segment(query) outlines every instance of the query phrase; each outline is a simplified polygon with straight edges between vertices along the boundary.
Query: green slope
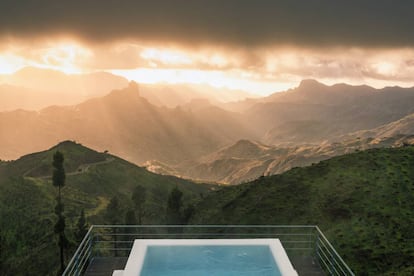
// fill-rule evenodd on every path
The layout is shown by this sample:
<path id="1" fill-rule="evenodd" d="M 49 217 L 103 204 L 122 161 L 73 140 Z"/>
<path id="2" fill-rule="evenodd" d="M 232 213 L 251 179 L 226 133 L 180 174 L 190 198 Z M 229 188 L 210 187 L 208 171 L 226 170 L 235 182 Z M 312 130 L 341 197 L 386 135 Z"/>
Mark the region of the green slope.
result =
<path id="1" fill-rule="evenodd" d="M 99 153 L 72 142 L 66 141 L 47 151 L 31 154 L 14 161 L 0 163 L 0 234 L 2 238 L 0 259 L 1 271 L 9 275 L 52 275 L 57 266 L 58 258 L 58 253 L 53 232 L 53 226 L 56 219 L 53 212 L 57 193 L 51 182 L 52 171 L 51 167 L 52 157 L 56 150 L 63 152 L 65 159 L 65 167 L 67 175 L 66 185 L 63 189 L 63 201 L 65 205 L 65 212 L 67 228 L 67 235 L 72 242 L 68 257 L 76 246 L 74 241 L 73 232 L 81 209 L 85 209 L 87 219 L 89 224 L 105 224 L 103 213 L 112 196 L 118 196 L 123 210 L 132 207 L 131 196 L 133 188 L 138 184 L 147 188 L 147 200 L 145 204 L 146 213 L 143 219 L 144 224 L 164 224 L 165 208 L 169 192 L 176 186 L 182 191 L 185 204 L 196 202 L 200 199 L 200 195 L 209 191 L 214 186 L 194 183 L 174 177 L 156 175 L 119 158 L 106 153 Z M 121 221 L 125 220 L 122 213 Z"/>
<path id="2" fill-rule="evenodd" d="M 250 183 L 225 188 L 210 194 L 198 204 L 190 223 L 199 224 L 318 224 L 344 259 L 358 275 L 377 275 L 381 274 L 410 275 L 414 272 L 414 146 L 398 148 L 384 149 L 374 149 L 336 157 L 305 168 L 295 168 L 283 174 L 260 178 Z"/>

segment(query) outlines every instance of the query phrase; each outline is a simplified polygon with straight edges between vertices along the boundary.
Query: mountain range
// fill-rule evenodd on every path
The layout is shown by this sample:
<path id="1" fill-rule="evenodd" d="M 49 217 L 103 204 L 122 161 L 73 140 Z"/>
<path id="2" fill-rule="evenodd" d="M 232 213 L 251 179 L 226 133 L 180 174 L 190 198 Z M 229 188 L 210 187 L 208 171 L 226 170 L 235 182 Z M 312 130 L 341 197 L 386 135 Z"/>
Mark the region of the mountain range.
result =
<path id="1" fill-rule="evenodd" d="M 47 69 L 42 69 L 31 67 L 26 67 L 10 75 L 0 75 L 0 111 L 11 111 L 17 109 L 37 110 L 43 108 L 53 105 L 74 105 L 93 97 L 103 96 L 112 90 L 121 88 L 128 85 L 128 81 L 124 78 L 103 72 L 99 72 L 86 74 L 79 74 L 69 75 L 58 71 Z"/>
<path id="2" fill-rule="evenodd" d="M 274 146 L 265 145 L 256 141 L 244 140 L 239 140 L 235 144 L 227 146 L 192 163 L 188 163 L 172 167 L 155 161 L 148 161 L 145 165 L 149 170 L 157 173 L 164 174 L 179 175 L 183 177 L 203 181 L 231 184 L 239 184 L 246 181 L 253 180 L 261 176 L 278 174 L 295 167 L 299 167 L 308 166 L 314 163 L 336 156 L 373 148 L 397 147 L 414 144 L 414 123 L 413 116 L 409 115 L 395 122 L 370 130 L 361 131 L 349 134 L 338 139 L 341 142 L 330 142 L 326 141 L 319 144 L 308 144 L 288 146 Z"/>
<path id="3" fill-rule="evenodd" d="M 260 126 L 262 142 L 269 144 L 289 143 L 289 144 L 318 143 L 327 140 L 334 140 L 338 137 L 356 131 L 375 128 L 392 122 L 414 113 L 414 88 L 387 87 L 382 89 L 376 89 L 366 86 L 352 86 L 344 84 L 329 86 L 324 85 L 314 80 L 303 80 L 297 88 L 280 93 L 276 93 L 257 102 L 245 111 L 245 120 L 256 126 Z"/>
<path id="4" fill-rule="evenodd" d="M 53 105 L 74 105 L 79 104 L 91 98 L 104 96 L 114 89 L 120 89 L 128 86 L 128 80 L 122 77 L 106 72 L 99 72 L 80 74 L 66 74 L 55 70 L 30 67 L 26 67 L 10 75 L 0 75 L 0 111 L 10 111 L 18 109 L 37 110 Z M 172 108 L 185 104 L 195 99 L 207 99 L 215 104 L 220 105 L 226 102 L 241 100 L 254 96 L 244 91 L 228 89 L 201 84 L 140 84 L 140 93 L 151 103 L 159 107 L 164 106 Z"/>
<path id="5" fill-rule="evenodd" d="M 129 195 L 137 184 L 144 186 L 148 192 L 144 224 L 165 224 L 164 216 L 169 192 L 175 187 L 183 191 L 184 206 L 195 205 L 189 224 L 318 224 L 356 274 L 381 275 L 412 274 L 414 257 L 412 242 L 413 208 L 413 189 L 414 99 L 414 89 L 394 87 L 379 89 L 341 84 L 328 86 L 313 80 L 302 81 L 299 87 L 265 97 L 225 102 L 194 92 L 175 87 L 143 85 L 104 75 L 113 81 L 120 80 L 120 87 L 112 87 L 111 91 L 98 89 L 86 99 L 63 106 L 58 103 L 36 110 L 12 110 L 0 112 L 0 231 L 0 262 L 3 270 L 12 275 L 22 274 L 22 268 L 43 276 L 57 268 L 56 249 L 53 234 L 55 189 L 50 182 L 52 154 L 57 150 L 64 152 L 67 184 L 63 191 L 68 234 L 71 243 L 69 251 L 76 248 L 73 233 L 81 208 L 85 210 L 88 223 L 107 223 L 104 213 L 112 197 L 117 195 L 124 211 L 133 206 Z M 3 85 L 7 91 L 18 91 L 23 86 L 27 95 L 48 90 L 14 83 Z M 240 185 L 227 187 L 199 182 L 215 182 Z M 62 75 L 65 81 L 76 83 L 75 76 Z M 164 94 L 174 95 L 169 102 L 165 100 Z M 182 178 L 195 179 L 196 183 Z"/>
<path id="6" fill-rule="evenodd" d="M 193 87 L 187 90 L 179 86 L 161 86 L 141 85 L 131 82 L 124 88 L 112 90 L 109 94 L 89 99 L 81 103 L 67 106 L 51 106 L 35 111 L 19 110 L 0 112 L 0 158 L 6 160 L 15 159 L 25 154 L 41 150 L 64 140 L 74 140 L 100 151 L 108 151 L 156 172 L 202 180 L 236 184 L 264 175 L 279 173 L 293 167 L 307 165 L 337 155 L 374 147 L 397 146 L 403 143 L 412 143 L 414 111 L 414 88 L 387 87 L 379 90 L 366 86 L 353 86 L 342 84 L 328 86 L 313 80 L 303 80 L 298 87 L 284 92 L 279 92 L 263 98 L 251 98 L 225 103 L 213 98 L 204 98 L 200 87 Z M 170 105 L 159 100 L 168 98 L 161 95 L 172 95 Z M 193 90 L 201 91 L 197 94 Z"/>
<path id="7" fill-rule="evenodd" d="M 172 163 L 194 158 L 207 153 L 250 133 L 236 115 L 214 106 L 210 106 L 196 111 L 190 111 L 179 108 L 173 108 L 160 107 L 153 105 L 140 95 L 138 85 L 132 82 L 127 88 L 120 90 L 115 90 L 103 97 L 91 99 L 79 105 L 60 107 L 56 106 L 45 108 L 38 112 L 34 111 L 16 111 L 0 113 L 0 150 L 2 159 L 12 159 L 29 152 L 37 151 L 66 139 L 75 140 L 102 151 L 107 150 L 134 162 L 139 163 L 154 159 Z"/>

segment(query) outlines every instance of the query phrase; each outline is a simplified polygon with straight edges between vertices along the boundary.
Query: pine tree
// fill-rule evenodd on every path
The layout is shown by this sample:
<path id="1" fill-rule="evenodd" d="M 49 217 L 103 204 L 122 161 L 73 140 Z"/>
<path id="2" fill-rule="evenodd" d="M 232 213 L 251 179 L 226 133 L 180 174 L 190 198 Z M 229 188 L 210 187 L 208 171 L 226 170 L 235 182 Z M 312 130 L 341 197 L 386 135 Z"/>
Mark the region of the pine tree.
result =
<path id="1" fill-rule="evenodd" d="M 144 205 L 146 197 L 146 188 L 140 185 L 139 185 L 135 187 L 135 188 L 132 195 L 132 200 L 134 203 L 135 207 L 137 211 L 138 219 L 138 224 L 141 225 L 142 223 L 142 219 L 144 215 Z"/>
<path id="2" fill-rule="evenodd" d="M 171 192 L 168 198 L 166 214 L 166 218 L 167 224 L 181 224 L 182 222 L 182 216 L 181 212 L 182 204 L 182 198 L 183 194 L 176 186 Z"/>
<path id="3" fill-rule="evenodd" d="M 135 212 L 133 209 L 128 209 L 128 210 L 125 215 L 125 219 L 124 221 L 125 225 L 136 225 L 137 223 Z M 126 241 L 130 242 L 134 240 L 135 227 L 126 227 L 124 229 L 124 233 L 126 234 L 124 237 L 124 241 Z"/>
<path id="4" fill-rule="evenodd" d="M 88 227 L 86 221 L 84 210 L 82 208 L 77 224 L 77 229 L 75 233 L 75 237 L 78 242 L 79 243 L 80 243 L 86 234 L 88 230 Z"/>
<path id="5" fill-rule="evenodd" d="M 122 223 L 121 218 L 122 217 L 120 205 L 117 197 L 115 196 L 113 197 L 112 197 L 110 202 L 107 207 L 105 214 L 105 219 L 110 223 L 108 224 L 115 225 L 121 223 Z M 117 232 L 117 227 L 113 227 L 112 229 L 114 241 L 114 254 L 116 258 L 118 255 L 117 249 L 118 245 Z"/>
<path id="6" fill-rule="evenodd" d="M 3 242 L 4 244 L 1 228 L 0 229 L 0 271 L 3 271 L 3 265 L 4 251 L 5 253 Z"/>
<path id="7" fill-rule="evenodd" d="M 52 162 L 53 168 L 53 185 L 58 188 L 58 200 L 60 203 L 61 199 L 61 188 L 63 188 L 65 184 L 66 174 L 65 176 L 65 171 L 63 165 L 64 161 L 64 157 L 62 153 L 60 151 L 56 151 L 56 152 L 53 157 L 53 164 Z"/>
<path id="8" fill-rule="evenodd" d="M 105 218 L 109 224 L 115 225 L 121 223 L 121 210 L 118 198 L 115 196 L 111 198 L 110 202 L 107 207 L 106 210 L 105 214 Z"/>
<path id="9" fill-rule="evenodd" d="M 61 194 L 61 190 L 64 186 L 66 177 L 65 172 L 63 165 L 64 161 L 64 157 L 62 153 L 57 150 L 53 157 L 53 177 L 52 175 L 53 186 L 58 187 L 58 195 L 56 199 L 57 203 L 55 207 L 55 214 L 58 216 L 57 221 L 54 227 L 54 231 L 57 236 L 58 234 L 58 244 L 60 251 L 60 271 L 62 274 L 65 268 L 64 257 L 64 250 L 68 245 L 68 241 L 65 234 L 65 218 L 63 214 L 64 208 L 62 201 Z"/>
<path id="10" fill-rule="evenodd" d="M 137 222 L 134 210 L 133 209 L 129 209 L 126 213 L 125 218 L 125 224 L 128 225 L 133 225 L 137 224 Z"/>
<path id="11" fill-rule="evenodd" d="M 195 208 L 193 204 L 188 205 L 184 210 L 183 213 L 183 223 L 186 224 L 187 224 L 191 217 L 194 213 L 195 212 Z"/>

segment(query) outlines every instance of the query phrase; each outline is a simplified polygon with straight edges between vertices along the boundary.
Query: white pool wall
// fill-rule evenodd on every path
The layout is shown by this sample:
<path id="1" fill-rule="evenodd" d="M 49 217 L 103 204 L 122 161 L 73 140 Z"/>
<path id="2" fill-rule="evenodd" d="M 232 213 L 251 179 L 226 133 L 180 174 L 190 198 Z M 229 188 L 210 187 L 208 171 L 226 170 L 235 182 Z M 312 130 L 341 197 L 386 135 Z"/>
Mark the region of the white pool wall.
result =
<path id="1" fill-rule="evenodd" d="M 280 271 L 283 276 L 297 276 L 298 274 L 294 269 L 279 239 L 136 239 L 134 243 L 125 268 L 122 275 L 125 276 L 139 276 L 144 263 L 146 252 L 148 246 L 169 246 L 180 245 L 197 246 L 232 245 L 268 245 L 272 253 L 276 263 Z"/>

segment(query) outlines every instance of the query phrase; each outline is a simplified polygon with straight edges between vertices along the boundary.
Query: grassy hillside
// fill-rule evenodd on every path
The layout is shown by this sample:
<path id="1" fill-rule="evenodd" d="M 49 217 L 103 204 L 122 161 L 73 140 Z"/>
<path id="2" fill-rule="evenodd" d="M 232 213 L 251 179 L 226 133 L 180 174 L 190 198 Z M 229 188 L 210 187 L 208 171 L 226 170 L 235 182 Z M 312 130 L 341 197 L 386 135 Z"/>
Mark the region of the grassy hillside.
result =
<path id="1" fill-rule="evenodd" d="M 200 195 L 207 192 L 214 186 L 201 184 L 197 184 L 174 177 L 156 175 L 121 159 L 106 153 L 99 153 L 72 142 L 63 142 L 50 150 L 25 156 L 16 161 L 0 162 L 0 220 L 1 250 L 0 259 L 1 271 L 8 275 L 52 275 L 57 266 L 58 258 L 58 253 L 53 232 L 53 228 L 56 218 L 53 212 L 55 203 L 56 189 L 52 185 L 50 177 L 52 172 L 51 168 L 52 156 L 56 150 L 62 151 L 66 159 L 64 164 L 67 174 L 66 185 L 63 189 L 63 201 L 65 205 L 65 212 L 67 228 L 66 234 L 72 242 L 70 251 L 76 247 L 73 234 L 81 209 L 85 209 L 88 224 L 105 224 L 104 213 L 111 198 L 117 196 L 124 211 L 132 206 L 131 195 L 133 190 L 138 184 L 144 186 L 147 190 L 147 199 L 145 205 L 146 213 L 143 219 L 144 224 L 160 224 L 165 222 L 165 208 L 169 192 L 176 186 L 182 191 L 185 205 L 199 201 Z M 125 212 L 120 214 L 120 220 L 124 221 Z"/>
<path id="2" fill-rule="evenodd" d="M 250 183 L 224 188 L 209 195 L 199 203 L 191 220 L 195 224 L 317 224 L 357 275 L 412 275 L 414 266 L 414 146 L 408 146 L 394 149 L 373 149 L 336 157 L 305 168 L 295 168 L 283 174 L 269 177 L 262 177 Z"/>

